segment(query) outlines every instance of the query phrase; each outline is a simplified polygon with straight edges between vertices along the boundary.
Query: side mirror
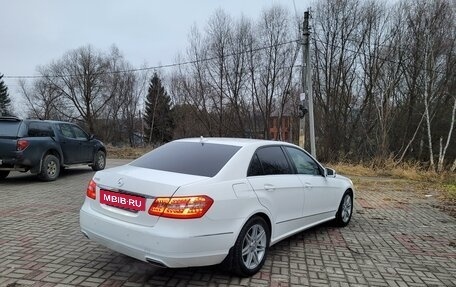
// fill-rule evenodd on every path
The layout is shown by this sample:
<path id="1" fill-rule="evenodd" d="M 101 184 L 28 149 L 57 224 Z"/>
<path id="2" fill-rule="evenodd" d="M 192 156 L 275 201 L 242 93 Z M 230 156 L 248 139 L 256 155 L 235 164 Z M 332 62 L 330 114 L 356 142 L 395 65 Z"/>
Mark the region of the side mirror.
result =
<path id="1" fill-rule="evenodd" d="M 89 141 L 94 139 L 94 135 L 92 133 L 89 137 Z"/>
<path id="2" fill-rule="evenodd" d="M 325 168 L 325 176 L 328 177 L 336 177 L 336 171 L 333 169 L 329 168 Z"/>

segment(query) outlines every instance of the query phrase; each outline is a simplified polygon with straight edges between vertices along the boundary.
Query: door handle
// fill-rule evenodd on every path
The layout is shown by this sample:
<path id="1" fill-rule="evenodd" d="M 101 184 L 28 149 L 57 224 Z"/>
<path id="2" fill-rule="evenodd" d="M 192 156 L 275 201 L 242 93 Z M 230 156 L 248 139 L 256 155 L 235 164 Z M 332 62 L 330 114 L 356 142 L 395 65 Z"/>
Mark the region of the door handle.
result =
<path id="1" fill-rule="evenodd" d="M 313 186 L 309 183 L 307 181 L 304 185 L 304 188 L 310 188 Z"/>
<path id="2" fill-rule="evenodd" d="M 264 187 L 265 190 L 268 191 L 273 191 L 275 190 L 275 186 L 270 184 L 265 184 Z"/>

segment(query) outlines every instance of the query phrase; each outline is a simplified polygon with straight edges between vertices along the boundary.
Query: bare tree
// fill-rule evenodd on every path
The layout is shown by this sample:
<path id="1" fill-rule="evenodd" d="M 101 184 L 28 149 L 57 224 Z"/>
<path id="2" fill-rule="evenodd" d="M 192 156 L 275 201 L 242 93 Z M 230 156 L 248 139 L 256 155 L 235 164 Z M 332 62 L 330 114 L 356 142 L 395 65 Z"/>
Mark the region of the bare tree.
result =
<path id="1" fill-rule="evenodd" d="M 456 87 L 455 2 L 451 0 L 414 1 L 409 0 L 393 3 L 389 1 L 357 0 L 335 1 L 326 0 L 316 2 L 311 23 L 314 99 L 317 135 L 317 153 L 322 160 L 331 161 L 343 159 L 359 161 L 374 160 L 382 165 L 391 156 L 396 164 L 409 159 L 417 159 L 440 171 L 448 167 L 454 170 L 456 153 L 454 135 L 454 91 Z M 298 26 L 289 18 L 287 9 L 276 6 L 262 12 L 261 18 L 251 21 L 245 18 L 235 19 L 220 10 L 216 12 L 202 31 L 193 28 L 189 36 L 189 49 L 179 62 L 189 62 L 172 71 L 170 91 L 175 103 L 175 117 L 179 118 L 177 135 L 197 135 L 248 136 L 270 138 L 271 118 L 275 119 L 280 130 L 283 116 L 296 117 L 299 74 L 295 64 L 298 51 Z"/>
<path id="2" fill-rule="evenodd" d="M 224 92 L 229 102 L 229 108 L 228 113 L 233 113 L 233 133 L 241 137 L 245 133 L 247 126 L 246 122 L 249 112 L 247 108 L 248 97 L 245 96 L 248 91 L 248 84 L 249 76 L 247 66 L 247 60 L 248 60 L 246 51 L 252 31 L 252 24 L 247 18 L 243 17 L 234 23 L 234 28 L 231 28 L 228 40 L 228 55 L 225 65 L 225 76 L 226 88 Z"/>
<path id="3" fill-rule="evenodd" d="M 357 116 L 353 122 L 351 130 L 352 134 L 351 139 L 356 139 L 355 135 L 359 133 L 363 134 L 359 141 L 355 140 L 355 146 L 360 146 L 363 151 L 376 157 L 376 161 L 380 163 L 384 162 L 392 152 L 390 148 L 390 135 L 391 129 L 394 124 L 395 112 L 395 98 L 397 98 L 403 72 L 401 64 L 405 53 L 401 50 L 403 19 L 401 12 L 397 12 L 400 4 L 389 6 L 384 2 L 370 1 L 363 4 L 362 13 L 361 33 L 364 37 L 359 56 L 359 60 L 362 71 L 361 78 L 362 84 Z M 361 124 L 356 129 L 357 123 Z"/>
<path id="4" fill-rule="evenodd" d="M 450 125 L 446 142 L 444 146 L 443 147 L 442 141 L 443 143 L 443 137 L 440 137 L 439 153 L 437 171 L 441 173 L 444 169 L 444 164 L 445 156 L 449 147 L 455 122 L 456 104 L 456 96 L 454 96 L 454 101 L 451 115 L 450 124 Z"/>
<path id="5" fill-rule="evenodd" d="M 114 45 L 107 54 L 96 50 L 89 46 L 85 46 L 68 52 L 60 59 L 43 66 L 37 68 L 41 76 L 32 82 L 29 89 L 24 81 L 20 82 L 21 92 L 29 107 L 32 116 L 44 119 L 59 119 L 79 122 L 87 127 L 91 133 L 95 133 L 102 138 L 110 142 L 123 142 L 126 137 L 132 145 L 139 117 L 140 96 L 143 95 L 141 87 L 140 77 L 132 71 L 133 67 L 126 61 L 118 48 Z"/>
<path id="6" fill-rule="evenodd" d="M 279 6 L 275 6 L 270 9 L 263 11 L 260 19 L 254 34 L 255 38 L 250 38 L 248 57 L 249 57 L 248 66 L 250 77 L 250 87 L 255 105 L 261 115 L 263 132 L 263 137 L 267 139 L 269 138 L 270 119 L 271 115 L 276 109 L 283 112 L 283 108 L 288 100 L 289 89 L 293 78 L 293 68 L 298 52 L 292 29 L 289 25 L 289 15 L 287 11 Z"/>
<path id="7" fill-rule="evenodd" d="M 322 124 L 316 127 L 322 139 L 319 143 L 322 160 L 338 160 L 341 150 L 345 154 L 350 152 L 354 134 L 353 129 L 357 126 L 365 107 L 368 102 L 359 97 L 362 77 L 358 76 L 359 71 L 357 65 L 362 46 L 365 44 L 366 32 L 361 29 L 363 18 L 360 1 L 356 0 L 342 1 L 320 1 L 314 14 L 314 22 L 315 36 L 313 41 L 315 65 L 314 69 L 315 81 L 314 89 L 317 120 Z"/>
<path id="8" fill-rule="evenodd" d="M 33 86 L 28 87 L 28 83 L 23 79 L 19 81 L 19 85 L 21 93 L 29 109 L 28 113 L 30 117 L 42 119 L 65 120 L 71 120 L 73 117 L 71 109 L 68 109 L 62 99 L 61 95 L 54 86 L 50 85 L 45 79 L 40 78 L 30 84 Z"/>
<path id="9" fill-rule="evenodd" d="M 228 47 L 231 36 L 231 30 L 232 20 L 226 13 L 221 10 L 217 10 L 212 18 L 209 20 L 206 38 L 207 48 L 207 56 L 211 59 L 207 61 L 205 66 L 207 74 L 206 82 L 211 88 L 209 95 L 212 103 L 212 110 L 217 116 L 218 135 L 223 137 L 224 133 L 224 108 L 227 103 L 224 90 L 228 90 L 225 86 L 226 65 L 228 54 Z"/>
<path id="10" fill-rule="evenodd" d="M 205 58 L 206 60 L 208 58 L 207 49 L 203 37 L 195 25 L 193 27 L 189 36 L 190 46 L 187 51 L 187 57 L 192 63 L 186 67 L 179 67 L 179 76 L 174 78 L 180 80 L 180 90 L 186 104 L 193 107 L 192 111 L 198 121 L 204 128 L 204 135 L 214 135 L 214 126 L 211 114 L 210 98 L 209 97 L 210 93 L 212 93 L 211 88 L 207 83 L 207 71 Z"/>
<path id="11" fill-rule="evenodd" d="M 408 27 L 407 31 L 410 56 L 410 61 L 404 63 L 404 67 L 408 90 L 408 118 L 412 117 L 412 112 L 421 107 L 425 122 L 425 135 L 429 157 L 429 169 L 435 170 L 434 151 L 435 120 L 445 104 L 449 101 L 448 86 L 451 74 L 449 71 L 455 68 L 454 57 L 454 26 L 455 28 L 454 16 L 447 1 L 436 1 L 432 2 L 424 1 L 417 1 L 406 5 Z M 438 155 L 442 156 L 443 150 Z M 449 136 L 451 139 L 451 132 Z"/>
<path id="12" fill-rule="evenodd" d="M 102 128 L 96 127 L 102 133 L 104 138 L 112 142 L 122 142 L 127 138 L 130 145 L 134 144 L 133 138 L 136 131 L 135 126 L 135 122 L 139 120 L 139 102 L 141 93 L 144 94 L 144 83 L 140 83 L 140 77 L 130 70 L 134 69 L 124 58 L 120 51 L 116 46 L 112 46 L 107 58 L 109 66 L 109 72 L 103 75 L 103 82 L 105 87 L 105 91 L 110 99 L 102 111 L 103 119 L 98 120 L 102 123 Z"/>
<path id="13" fill-rule="evenodd" d="M 97 119 L 114 95 L 113 91 L 108 89 L 103 81 L 104 76 L 109 72 L 109 63 L 102 53 L 93 49 L 91 46 L 85 46 L 68 52 L 59 60 L 51 63 L 47 69 L 42 74 L 46 79 L 65 100 L 73 105 L 79 115 L 85 122 L 90 132 L 94 133 Z"/>

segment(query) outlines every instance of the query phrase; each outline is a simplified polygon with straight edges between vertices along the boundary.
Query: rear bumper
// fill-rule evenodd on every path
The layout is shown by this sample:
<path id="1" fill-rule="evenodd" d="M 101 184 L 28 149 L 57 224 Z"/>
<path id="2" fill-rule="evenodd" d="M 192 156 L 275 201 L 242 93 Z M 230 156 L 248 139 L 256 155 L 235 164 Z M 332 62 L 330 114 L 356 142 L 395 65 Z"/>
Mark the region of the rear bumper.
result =
<path id="1" fill-rule="evenodd" d="M 23 153 L 21 152 L 15 152 L 14 157 L 8 156 L 10 157 L 4 157 L 0 156 L 0 170 L 17 171 L 27 171 L 33 168 L 34 164 L 30 159 L 24 157 Z"/>
<path id="2" fill-rule="evenodd" d="M 212 234 L 197 234 L 198 230 L 194 228 L 194 224 L 189 224 L 188 220 L 171 220 L 164 218 L 159 219 L 153 227 L 134 224 L 109 217 L 99 213 L 90 208 L 90 204 L 86 201 L 80 210 L 80 219 L 81 231 L 90 239 L 108 248 L 118 252 L 132 257 L 142 261 L 149 262 L 162 266 L 175 268 L 195 266 L 202 266 L 213 265 L 221 263 L 227 255 L 235 240 L 235 236 L 234 232 L 219 232 Z"/>

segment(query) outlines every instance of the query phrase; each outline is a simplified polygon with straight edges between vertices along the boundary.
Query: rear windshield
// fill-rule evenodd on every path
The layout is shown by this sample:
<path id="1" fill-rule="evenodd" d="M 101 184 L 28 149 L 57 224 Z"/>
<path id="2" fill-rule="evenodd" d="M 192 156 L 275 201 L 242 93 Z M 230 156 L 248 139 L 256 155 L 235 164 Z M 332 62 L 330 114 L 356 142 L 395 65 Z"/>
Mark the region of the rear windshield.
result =
<path id="1" fill-rule="evenodd" d="M 132 162 L 131 165 L 146 168 L 166 171 L 201 176 L 212 177 L 216 175 L 221 169 L 241 147 L 229 145 L 191 142 L 172 142 L 162 146 Z"/>
<path id="2" fill-rule="evenodd" d="M 21 123 L 20 121 L 2 121 L 4 120 L 0 121 L 0 136 L 9 137 L 17 137 L 18 133 L 19 127 Z"/>

